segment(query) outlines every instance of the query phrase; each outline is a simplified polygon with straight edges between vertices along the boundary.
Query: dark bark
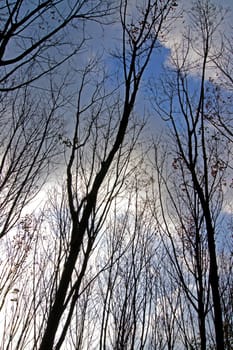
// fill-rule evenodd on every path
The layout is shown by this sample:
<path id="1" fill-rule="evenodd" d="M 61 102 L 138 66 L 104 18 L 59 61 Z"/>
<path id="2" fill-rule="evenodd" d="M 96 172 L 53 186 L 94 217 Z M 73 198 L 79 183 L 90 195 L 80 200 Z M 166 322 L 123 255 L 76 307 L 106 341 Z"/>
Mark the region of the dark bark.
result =
<path id="1" fill-rule="evenodd" d="M 73 224 L 69 255 L 64 267 L 59 286 L 55 296 L 55 300 L 49 313 L 46 329 L 40 346 L 40 350 L 48 350 L 52 349 L 59 323 L 65 309 L 65 302 L 72 276 L 84 237 L 87 231 L 92 213 L 94 212 L 99 191 L 105 179 L 117 153 L 120 149 L 125 137 L 131 113 L 134 106 L 140 82 L 144 72 L 148 64 L 162 25 L 175 2 L 168 0 L 158 10 L 157 2 L 153 3 L 148 2 L 145 9 L 141 14 L 142 20 L 137 28 L 137 40 L 134 35 L 128 28 L 127 19 L 127 1 L 121 3 L 121 23 L 123 31 L 123 53 L 122 53 L 125 84 L 125 91 L 123 112 L 120 120 L 114 143 L 108 154 L 102 162 L 101 166 L 94 179 L 92 187 L 86 197 L 81 218 L 79 221 L 79 210 L 74 210 L 75 206 L 73 202 L 72 183 L 72 168 L 74 161 L 75 152 L 77 148 L 73 145 L 70 158 L 67 169 L 67 185 L 70 213 L 72 218 Z M 151 20 L 151 25 L 146 27 L 147 20 Z M 80 279 L 77 288 L 78 289 L 83 279 Z"/>

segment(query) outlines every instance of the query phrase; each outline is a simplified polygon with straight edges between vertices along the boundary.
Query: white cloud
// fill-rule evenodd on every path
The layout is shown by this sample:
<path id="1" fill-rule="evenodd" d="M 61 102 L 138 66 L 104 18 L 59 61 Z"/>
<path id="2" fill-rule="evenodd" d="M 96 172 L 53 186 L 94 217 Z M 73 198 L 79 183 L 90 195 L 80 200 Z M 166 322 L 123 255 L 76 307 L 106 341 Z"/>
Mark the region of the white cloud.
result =
<path id="1" fill-rule="evenodd" d="M 183 56 L 188 52 L 186 59 L 186 63 L 190 65 L 190 73 L 196 75 L 198 74 L 198 63 L 201 64 L 202 59 L 201 55 L 202 50 L 201 29 L 198 25 L 194 27 L 193 18 L 195 14 L 195 2 L 191 1 L 180 0 L 178 3 L 178 10 L 182 12 L 182 16 L 176 20 L 166 39 L 165 46 L 171 50 L 171 55 L 167 63 L 168 65 L 172 64 L 172 59 L 178 60 L 178 58 L 183 62 Z M 211 54 L 215 54 L 221 50 L 222 40 L 223 36 L 233 34 L 233 0 L 221 0 L 221 6 L 218 0 L 213 0 L 208 2 L 216 6 L 216 12 L 212 15 L 214 27 L 219 22 L 218 26 L 213 34 L 213 39 L 211 45 Z M 215 77 L 215 72 L 210 66 L 207 73 L 210 77 Z M 186 36 L 189 35 L 191 40 L 189 43 Z"/>

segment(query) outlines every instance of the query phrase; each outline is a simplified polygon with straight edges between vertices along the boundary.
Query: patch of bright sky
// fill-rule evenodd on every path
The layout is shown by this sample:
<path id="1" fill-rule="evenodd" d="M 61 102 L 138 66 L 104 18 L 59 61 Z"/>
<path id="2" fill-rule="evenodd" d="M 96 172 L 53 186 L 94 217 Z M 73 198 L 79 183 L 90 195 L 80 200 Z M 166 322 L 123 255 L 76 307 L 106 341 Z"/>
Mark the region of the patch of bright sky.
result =
<path id="1" fill-rule="evenodd" d="M 179 0 L 178 3 L 180 8 L 184 10 L 181 17 L 174 23 L 172 30 L 168 34 L 165 46 L 171 50 L 171 56 L 175 55 L 176 48 L 182 46 L 183 40 L 183 36 L 191 26 L 191 37 L 195 38 L 197 44 L 201 33 L 197 33 L 192 27 L 192 16 L 195 11 L 195 1 L 189 0 Z M 211 0 L 208 2 L 216 7 L 216 19 L 213 15 L 213 21 L 221 21 L 213 37 L 213 45 L 212 50 L 219 50 L 221 47 L 221 36 L 225 35 L 229 35 L 230 29 L 233 28 L 232 24 L 233 16 L 233 0 L 222 0 L 221 2 L 218 0 Z M 198 55 L 190 47 L 189 59 L 194 61 L 198 59 Z M 208 73 L 215 75 L 214 71 L 209 70 Z M 208 1 L 202 0 L 203 4 Z M 168 64 L 168 60 L 166 63 Z M 216 23 L 213 24 L 216 25 Z"/>
<path id="2" fill-rule="evenodd" d="M 85 36 L 89 38 L 82 48 L 75 62 L 77 69 L 84 67 L 94 56 L 102 56 L 103 60 L 103 65 L 106 65 L 106 70 L 110 73 L 112 73 L 113 79 L 116 72 L 122 71 L 122 66 L 111 53 L 117 50 L 121 53 L 122 39 L 122 34 L 119 22 L 103 26 L 95 22 L 88 22 L 85 28 Z M 184 17 L 174 23 L 172 29 L 167 36 L 166 41 L 161 44 L 161 47 L 155 50 L 148 67 L 143 77 L 141 88 L 137 97 L 135 109 L 137 113 L 143 117 L 151 114 L 147 110 L 150 97 L 146 90 L 146 89 L 151 78 L 159 83 L 159 78 L 163 72 L 163 67 L 168 65 L 170 55 L 173 53 L 174 43 L 182 41 L 182 34 L 185 30 L 184 21 L 188 25 L 190 20 L 186 14 Z M 228 10 L 226 18 L 222 23 L 222 32 L 227 32 L 232 19 L 233 9 L 233 0 L 224 0 L 220 2 L 222 7 L 230 8 L 232 12 Z M 164 123 L 158 118 L 154 118 L 153 112 L 151 117 L 149 119 L 151 127 L 150 131 L 161 132 Z M 180 10 L 183 6 L 184 10 L 191 9 L 193 5 L 193 1 L 189 0 L 177 0 Z M 192 76 L 190 81 L 194 89 L 199 84 L 198 77 Z M 74 78 L 74 82 L 72 86 L 76 86 L 75 90 L 78 90 L 78 81 Z M 83 35 L 74 29 L 73 35 Z M 213 0 L 212 2 L 219 6 L 219 0 Z M 119 79 L 123 79 L 123 72 L 119 75 Z"/>
<path id="3" fill-rule="evenodd" d="M 145 91 L 145 87 L 147 86 L 150 79 L 158 80 L 159 76 L 163 73 L 163 66 L 170 66 L 170 58 L 174 53 L 175 46 L 181 44 L 183 40 L 183 35 L 191 23 L 191 17 L 194 5 L 194 2 L 190 0 L 177 0 L 179 12 L 184 8 L 184 13 L 182 17 L 177 19 L 173 24 L 166 37 L 166 41 L 162 42 L 160 49 L 156 49 L 144 75 L 140 91 L 137 100 L 136 105 L 138 113 L 144 113 L 145 107 L 147 104 L 147 94 Z M 122 68 L 119 60 L 118 64 L 116 60 L 110 53 L 118 50 L 121 51 L 122 37 L 121 30 L 119 22 L 103 27 L 93 22 L 88 25 L 87 32 L 90 38 L 92 38 L 92 43 L 89 47 L 84 60 L 87 60 L 97 53 L 97 54 L 105 56 L 106 69 L 114 75 L 116 71 L 120 71 Z M 209 3 L 215 4 L 218 9 L 219 5 L 223 10 L 224 17 L 219 28 L 221 33 L 229 33 L 229 29 L 231 25 L 233 16 L 233 0 L 223 0 L 220 4 L 218 0 L 213 0 Z M 219 47 L 221 43 L 219 35 L 216 33 L 215 41 L 216 47 Z M 207 78 L 215 76 L 216 72 L 210 69 L 207 72 Z M 197 56 L 192 49 L 190 52 L 190 60 L 196 60 Z M 194 70 L 189 74 L 198 80 L 198 72 Z M 224 9 L 228 10 L 224 13 Z M 195 79 L 193 81 L 195 84 Z"/>

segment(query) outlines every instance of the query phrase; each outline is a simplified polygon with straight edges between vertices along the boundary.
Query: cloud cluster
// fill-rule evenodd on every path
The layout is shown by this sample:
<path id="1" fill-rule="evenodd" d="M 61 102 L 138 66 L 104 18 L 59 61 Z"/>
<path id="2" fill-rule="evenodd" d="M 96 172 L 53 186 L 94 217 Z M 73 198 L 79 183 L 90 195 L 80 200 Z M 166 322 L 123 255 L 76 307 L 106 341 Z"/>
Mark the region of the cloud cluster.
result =
<path id="1" fill-rule="evenodd" d="M 203 59 L 203 42 L 205 38 L 205 34 L 202 29 L 205 22 L 205 14 L 208 14 L 208 24 L 211 30 L 212 30 L 210 44 L 210 55 L 218 55 L 221 51 L 223 47 L 224 36 L 233 33 L 232 19 L 233 15 L 233 4 L 232 0 L 223 0 L 220 5 L 218 0 L 211 0 L 213 1 L 203 0 L 191 1 L 179 0 L 179 15 L 173 24 L 172 28 L 167 35 L 164 44 L 170 51 L 170 56 L 165 64 L 181 66 L 185 59 L 187 70 L 188 68 L 190 74 L 197 75 Z M 216 70 L 213 69 L 212 65 L 209 65 L 207 75 L 212 78 L 216 78 Z M 205 12 L 200 12 L 198 6 L 205 6 Z"/>

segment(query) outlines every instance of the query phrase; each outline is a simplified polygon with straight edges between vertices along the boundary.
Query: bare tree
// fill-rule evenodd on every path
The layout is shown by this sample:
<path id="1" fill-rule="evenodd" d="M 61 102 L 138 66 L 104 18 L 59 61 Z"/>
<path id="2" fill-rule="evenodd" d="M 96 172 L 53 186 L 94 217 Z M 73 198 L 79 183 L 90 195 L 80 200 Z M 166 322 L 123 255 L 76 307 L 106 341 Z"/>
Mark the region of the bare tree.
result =
<path id="1" fill-rule="evenodd" d="M 2 322 L 3 326 L 1 330 L 1 348 L 4 349 L 24 349 L 33 345 L 35 349 L 40 333 L 40 326 L 45 320 L 45 316 L 42 310 L 45 308 L 46 300 L 44 296 L 44 290 L 49 290 L 50 280 L 47 279 L 48 274 L 46 270 L 48 266 L 48 256 L 42 253 L 43 242 L 44 240 L 42 225 L 43 221 L 42 216 L 37 217 L 31 214 L 22 219 L 17 228 L 15 228 L 13 238 L 11 235 L 4 237 L 1 241 L 1 247 L 8 246 L 4 250 L 4 256 L 7 266 L 1 267 L 1 308 Z"/>
<path id="2" fill-rule="evenodd" d="M 163 83 L 165 97 L 159 100 L 158 107 L 160 115 L 170 121 L 173 139 L 176 140 L 175 151 L 177 156 L 173 158 L 175 168 L 181 166 L 183 184 L 181 185 L 190 199 L 189 204 L 194 208 L 197 199 L 202 212 L 199 220 L 204 220 L 204 226 L 208 246 L 209 264 L 209 282 L 211 288 L 214 312 L 214 321 L 216 349 L 224 349 L 223 319 L 219 283 L 219 275 L 216 244 L 217 234 L 216 224 L 222 205 L 224 185 L 224 175 L 228 166 L 228 159 L 229 151 L 226 140 L 222 139 L 218 132 L 212 130 L 208 123 L 208 107 L 207 100 L 209 83 L 206 79 L 206 74 L 216 31 L 221 20 L 218 16 L 216 9 L 209 1 L 197 1 L 192 11 L 192 27 L 190 27 L 189 35 L 184 38 L 183 46 L 177 51 L 172 63 L 174 70 L 169 73 L 172 78 Z M 198 75 L 200 81 L 194 83 L 189 75 L 192 72 Z M 198 41 L 191 35 L 199 33 Z M 195 196 L 196 200 L 192 197 L 189 188 Z M 182 230 L 184 225 L 182 216 Z M 193 83 L 196 88 L 191 88 Z M 195 228 L 199 227 L 198 221 Z"/>
<path id="3" fill-rule="evenodd" d="M 113 14 L 115 7 L 112 1 L 98 1 L 89 2 L 85 0 L 80 1 L 72 0 L 68 2 L 61 0 L 52 0 L 36 1 L 32 3 L 18 0 L 12 1 L 3 1 L 0 7 L 1 22 L 0 33 L 0 65 L 1 69 L 0 78 L 0 91 L 15 90 L 36 80 L 59 66 L 79 51 L 86 38 L 83 29 L 87 21 L 93 21 L 104 22 L 107 18 L 111 21 L 109 15 Z M 75 39 L 79 37 L 79 41 Z"/>
<path id="4" fill-rule="evenodd" d="M 233 80 L 232 73 L 232 58 L 233 54 L 232 37 L 232 29 L 231 27 L 229 33 L 224 33 L 221 38 L 222 42 L 221 49 L 210 57 L 216 71 L 216 77 L 209 78 L 213 84 L 212 89 L 210 96 L 213 96 L 208 99 L 209 110 L 208 117 L 209 122 L 222 134 L 232 143 L 233 139 L 232 107 L 231 109 L 232 103 Z"/>
<path id="5" fill-rule="evenodd" d="M 3 96 L 0 103 L 1 109 L 0 138 L 1 142 L 0 155 L 0 170 L 1 174 L 0 183 L 0 206 L 1 210 L 0 231 L 0 237 L 2 237 L 15 225 L 20 217 L 22 211 L 32 198 L 36 196 L 44 183 L 49 173 L 54 160 L 53 157 L 61 151 L 58 146 L 57 130 L 61 130 L 62 120 L 60 120 L 58 112 L 63 108 L 63 98 L 61 95 L 62 88 L 47 94 L 47 101 L 45 95 L 38 92 L 36 96 L 26 87 L 16 92 L 9 92 Z"/>
<path id="6" fill-rule="evenodd" d="M 232 287 L 233 283 L 232 278 L 232 253 L 233 249 L 232 244 L 232 240 L 227 240 L 223 242 L 220 254 L 219 255 L 219 267 L 221 272 L 220 277 L 220 285 L 221 297 L 223 313 L 223 321 L 225 345 L 226 350 L 231 350 L 233 343 L 233 330 L 232 309 L 232 304 L 233 306 L 232 299 L 233 298 L 232 291 Z M 228 220 L 230 221 L 226 220 L 226 225 L 225 230 L 229 233 L 229 237 L 232 233 L 232 219 Z"/>
<path id="7" fill-rule="evenodd" d="M 99 345 L 99 349 L 106 349 L 110 346 L 114 349 L 143 349 L 149 347 L 149 342 L 152 332 L 152 324 L 153 304 L 157 302 L 154 298 L 154 289 L 156 289 L 156 278 L 153 272 L 157 262 L 156 254 L 158 249 L 158 243 L 153 224 L 153 219 L 150 214 L 148 201 L 143 200 L 143 193 L 146 189 L 145 184 L 147 181 L 144 174 L 141 181 L 139 179 L 135 181 L 135 186 L 129 196 L 129 201 L 122 212 L 115 211 L 113 217 L 113 223 L 109 226 L 104 259 L 111 262 L 110 266 L 98 277 L 99 292 L 102 302 L 101 327 Z"/>
<path id="8" fill-rule="evenodd" d="M 0 206 L 2 215 L 0 222 L 0 237 L 4 236 L 17 222 L 23 209 L 27 206 L 30 200 L 37 195 L 49 172 L 54 169 L 54 161 L 53 157 L 61 151 L 58 140 L 58 131 L 62 134 L 62 125 L 64 120 L 60 116 L 64 111 L 64 102 L 70 100 L 70 93 L 65 93 L 64 89 L 68 90 L 68 80 L 70 81 L 65 69 L 62 77 L 53 70 L 78 53 L 86 38 L 83 31 L 84 22 L 93 21 L 102 22 L 106 19 L 112 20 L 112 15 L 115 9 L 112 2 L 98 1 L 87 4 L 87 1 L 70 1 L 69 4 L 65 1 L 56 0 L 36 1 L 32 4 L 25 1 L 14 1 L 3 1 L 0 6 L 1 23 L 0 28 L 0 115 L 1 119 L 0 126 Z M 43 76 L 41 83 L 37 85 L 37 89 L 31 84 Z M 78 30 L 81 35 L 74 35 Z"/>
<path id="9" fill-rule="evenodd" d="M 110 105 L 106 99 L 107 95 L 103 90 L 102 85 L 98 84 L 92 88 L 93 94 L 89 103 L 84 106 L 81 99 L 83 90 L 86 86 L 86 78 L 92 69 L 91 64 L 86 68 L 81 79 L 73 138 L 66 144 L 71 148 L 67 163 L 67 191 L 70 213 L 72 220 L 71 238 L 69 245 L 69 253 L 64 266 L 52 307 L 49 314 L 43 338 L 41 343 L 40 350 L 53 348 L 54 341 L 56 350 L 60 348 L 65 338 L 75 304 L 79 296 L 80 288 L 86 269 L 90 253 L 99 230 L 103 223 L 113 198 L 120 188 L 119 180 L 125 173 L 132 148 L 131 146 L 125 154 L 125 138 L 141 80 L 155 46 L 161 29 L 174 5 L 174 1 L 167 1 L 162 5 L 158 0 L 152 3 L 148 1 L 138 13 L 139 20 L 135 23 L 130 23 L 134 19 L 128 15 L 128 1 L 121 1 L 121 22 L 123 37 L 122 41 L 123 49 L 122 57 L 124 77 L 124 97 L 121 103 L 123 108 L 119 108 L 119 102 Z M 64 328 L 59 336 L 56 335 L 60 321 L 65 311 L 67 315 Z M 77 259 L 83 255 L 83 263 L 79 264 L 78 275 L 73 282 L 74 273 Z M 88 107 L 91 112 L 90 117 L 86 118 L 87 124 L 85 130 L 82 122 L 83 114 L 88 115 Z M 134 139 L 131 144 L 135 143 Z"/>
<path id="10" fill-rule="evenodd" d="M 159 190 L 159 204 L 162 212 L 155 213 L 161 233 L 161 239 L 165 248 L 167 257 L 173 267 L 171 268 L 170 277 L 182 292 L 182 297 L 189 306 L 188 312 L 190 321 L 192 316 L 194 319 L 198 319 L 198 328 L 196 322 L 189 327 L 189 332 L 193 331 L 193 338 L 189 342 L 190 344 L 196 342 L 196 346 L 206 350 L 208 342 L 206 326 L 206 319 L 209 315 L 210 303 L 210 289 L 208 276 L 209 262 L 207 248 L 206 231 L 201 204 L 193 187 L 192 182 L 181 157 L 180 159 L 177 153 L 169 152 L 164 147 L 156 148 L 155 157 L 157 180 L 156 184 Z M 162 153 L 161 160 L 158 155 Z M 186 335 L 186 343 L 189 337 Z M 185 329 L 183 329 L 184 334 L 185 336 Z"/>

